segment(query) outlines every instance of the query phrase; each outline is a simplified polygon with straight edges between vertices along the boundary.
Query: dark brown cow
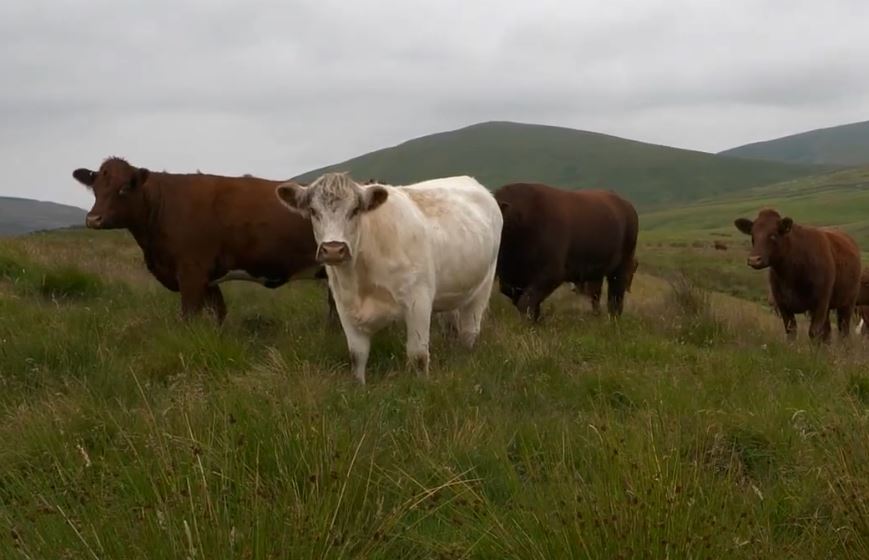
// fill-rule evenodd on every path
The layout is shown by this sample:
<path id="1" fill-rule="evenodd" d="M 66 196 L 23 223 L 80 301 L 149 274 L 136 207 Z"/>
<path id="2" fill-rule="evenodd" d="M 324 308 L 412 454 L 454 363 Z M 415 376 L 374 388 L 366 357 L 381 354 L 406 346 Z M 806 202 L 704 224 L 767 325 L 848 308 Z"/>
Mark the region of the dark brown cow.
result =
<path id="1" fill-rule="evenodd" d="M 592 306 L 592 312 L 597 316 L 600 312 L 600 299 L 602 292 L 603 279 L 595 281 L 588 281 L 578 284 L 573 284 L 572 291 L 585 296 L 589 298 Z M 626 283 L 626 292 L 630 292 L 633 278 L 638 267 L 638 260 L 635 258 Z"/>
<path id="2" fill-rule="evenodd" d="M 754 221 L 742 218 L 734 222 L 738 230 L 752 237 L 752 249 L 747 261 L 748 265 L 757 270 L 769 268 L 769 285 L 788 337 L 793 338 L 796 334 L 796 313 L 809 313 L 811 318 L 809 337 L 828 341 L 831 333 L 829 311 L 835 309 L 837 313 L 837 326 L 842 337 L 848 336 L 859 288 L 860 272 L 860 254 L 856 243 L 847 235 L 842 232 L 794 224 L 792 220 L 771 209 L 763 209 Z"/>
<path id="3" fill-rule="evenodd" d="M 564 282 L 579 283 L 590 282 L 600 284 L 606 277 L 608 288 L 608 311 L 613 317 L 622 314 L 624 295 L 632 275 L 638 230 L 637 212 L 630 203 L 612 192 L 595 190 L 579 191 L 565 191 L 541 184 L 517 183 L 503 186 L 494 194 L 505 217 L 497 268 L 501 292 L 510 298 L 519 311 L 535 320 L 539 319 L 541 302 Z"/>
<path id="4" fill-rule="evenodd" d="M 275 196 L 275 188 L 282 182 L 250 177 L 228 177 L 205 174 L 176 174 L 155 172 L 133 166 L 121 158 L 106 159 L 97 171 L 81 168 L 73 172 L 74 178 L 95 192 L 95 204 L 85 219 L 87 227 L 94 229 L 128 229 L 143 251 L 146 266 L 162 285 L 172 291 L 180 291 L 182 315 L 187 318 L 207 308 L 222 322 L 226 314 L 226 306 L 218 283 L 228 280 L 250 280 L 274 289 L 297 275 L 321 272 L 315 260 L 316 247 L 310 221 L 294 214 L 288 214 Z"/>

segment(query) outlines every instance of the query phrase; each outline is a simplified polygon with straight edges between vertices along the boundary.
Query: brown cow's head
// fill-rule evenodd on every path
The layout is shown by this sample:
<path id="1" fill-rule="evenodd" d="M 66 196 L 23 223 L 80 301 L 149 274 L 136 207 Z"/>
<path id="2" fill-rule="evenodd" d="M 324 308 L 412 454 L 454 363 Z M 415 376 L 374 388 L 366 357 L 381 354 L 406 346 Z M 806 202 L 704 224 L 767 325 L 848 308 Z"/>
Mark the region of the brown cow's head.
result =
<path id="1" fill-rule="evenodd" d="M 357 253 L 359 242 L 359 220 L 361 215 L 376 209 L 388 199 L 388 192 L 384 187 L 377 185 L 363 187 L 354 182 L 347 173 L 327 173 L 316 180 L 307 188 L 292 182 L 281 184 L 276 189 L 276 193 L 281 202 L 291 210 L 311 219 L 314 236 L 318 244 L 317 259 L 322 265 L 337 265 L 351 261 Z"/>
<path id="2" fill-rule="evenodd" d="M 97 172 L 82 168 L 77 169 L 72 173 L 75 179 L 92 190 L 95 196 L 95 203 L 86 218 L 86 226 L 93 229 L 110 229 L 130 227 L 143 203 L 142 188 L 149 176 L 149 170 L 144 168 L 135 168 L 121 158 L 109 158 L 103 162 Z"/>
<path id="3" fill-rule="evenodd" d="M 746 263 L 753 268 L 758 270 L 766 268 L 782 258 L 788 244 L 788 237 L 793 225 L 792 219 L 787 217 L 782 218 L 778 212 L 768 209 L 763 209 L 759 214 L 756 220 L 752 221 L 744 218 L 737 219 L 734 223 L 738 230 L 745 234 L 750 235 L 752 239 L 752 249 Z"/>

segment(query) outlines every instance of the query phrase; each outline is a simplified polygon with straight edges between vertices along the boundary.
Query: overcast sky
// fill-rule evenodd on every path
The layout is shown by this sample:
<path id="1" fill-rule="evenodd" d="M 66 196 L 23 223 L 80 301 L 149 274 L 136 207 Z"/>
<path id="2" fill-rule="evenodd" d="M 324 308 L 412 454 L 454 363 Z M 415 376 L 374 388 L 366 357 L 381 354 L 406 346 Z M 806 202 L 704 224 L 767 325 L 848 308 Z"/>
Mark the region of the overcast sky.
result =
<path id="1" fill-rule="evenodd" d="M 500 1 L 412 0 L 150 0 L 139 2 L 108 0 L 4 0 L 0 5 L 0 159 L 4 173 L 0 194 L 53 200 L 90 208 L 93 196 L 70 177 L 76 166 L 95 168 L 109 155 L 125 156 L 135 165 L 181 172 L 202 171 L 284 178 L 415 137 L 492 119 L 559 125 L 681 147 L 712 151 L 810 129 L 869 119 L 869 37 L 866 33 L 869 5 L 865 0 L 595 1 L 565 0 Z"/>

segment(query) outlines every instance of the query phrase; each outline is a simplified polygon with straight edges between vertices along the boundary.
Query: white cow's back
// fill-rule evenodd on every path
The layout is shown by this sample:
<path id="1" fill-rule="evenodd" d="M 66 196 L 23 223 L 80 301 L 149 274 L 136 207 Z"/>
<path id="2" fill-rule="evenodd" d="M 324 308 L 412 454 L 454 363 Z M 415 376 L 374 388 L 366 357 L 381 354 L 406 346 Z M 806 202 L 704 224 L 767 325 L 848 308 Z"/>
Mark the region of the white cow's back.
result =
<path id="1" fill-rule="evenodd" d="M 362 243 L 359 256 L 365 260 L 365 268 L 374 283 L 380 285 L 388 284 L 397 299 L 413 298 L 412 290 L 423 276 L 434 293 L 434 309 L 439 312 L 460 306 L 473 296 L 497 260 L 502 224 L 502 215 L 495 199 L 488 190 L 471 177 L 462 176 L 427 181 L 401 187 L 385 186 L 389 193 L 387 200 L 380 208 L 362 217 Z"/>

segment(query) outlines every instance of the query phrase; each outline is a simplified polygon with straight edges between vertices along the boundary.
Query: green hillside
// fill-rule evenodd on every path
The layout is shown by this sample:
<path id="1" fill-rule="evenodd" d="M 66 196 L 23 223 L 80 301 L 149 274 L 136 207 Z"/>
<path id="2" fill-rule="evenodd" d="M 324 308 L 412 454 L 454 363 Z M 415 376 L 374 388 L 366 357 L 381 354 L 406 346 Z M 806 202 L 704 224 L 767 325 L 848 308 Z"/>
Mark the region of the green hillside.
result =
<path id="1" fill-rule="evenodd" d="M 739 217 L 755 217 L 761 208 L 772 207 L 791 217 L 798 223 L 820 226 L 837 226 L 850 233 L 863 250 L 864 263 L 869 263 L 869 167 L 847 170 L 785 182 L 667 210 L 640 213 L 641 226 L 639 256 L 644 272 L 666 277 L 686 275 L 703 287 L 759 302 L 766 301 L 766 274 L 752 270 L 745 263 L 750 244 L 749 238 L 736 230 L 732 222 Z"/>
<path id="2" fill-rule="evenodd" d="M 748 144 L 721 152 L 720 155 L 740 157 L 771 161 L 806 164 L 826 164 L 842 166 L 850 166 L 869 165 L 869 121 L 855 123 L 815 130 L 767 141 Z"/>
<path id="3" fill-rule="evenodd" d="M 49 202 L 11 197 L 0 197 L 0 235 L 14 235 L 37 231 L 83 225 L 86 212 L 80 208 Z"/>
<path id="4" fill-rule="evenodd" d="M 839 226 L 853 235 L 862 246 L 869 249 L 869 167 L 862 167 L 783 182 L 677 208 L 642 214 L 642 231 L 653 237 L 658 234 L 675 234 L 705 238 L 719 234 L 731 234 L 735 237 L 740 236 L 733 226 L 733 219 L 744 216 L 753 218 L 761 207 L 772 207 L 790 216 L 798 223 L 825 226 L 832 225 Z"/>
<path id="5" fill-rule="evenodd" d="M 649 144 L 601 134 L 558 127 L 501 122 L 488 122 L 453 131 L 430 135 L 301 175 L 300 180 L 311 180 L 325 171 L 348 170 L 361 179 L 372 177 L 398 184 L 457 174 L 471 174 L 491 189 L 516 181 L 537 181 L 570 188 L 604 187 L 619 191 L 640 206 L 666 205 L 721 194 L 818 172 L 819 167 L 774 163 L 723 157 L 705 153 Z"/>

